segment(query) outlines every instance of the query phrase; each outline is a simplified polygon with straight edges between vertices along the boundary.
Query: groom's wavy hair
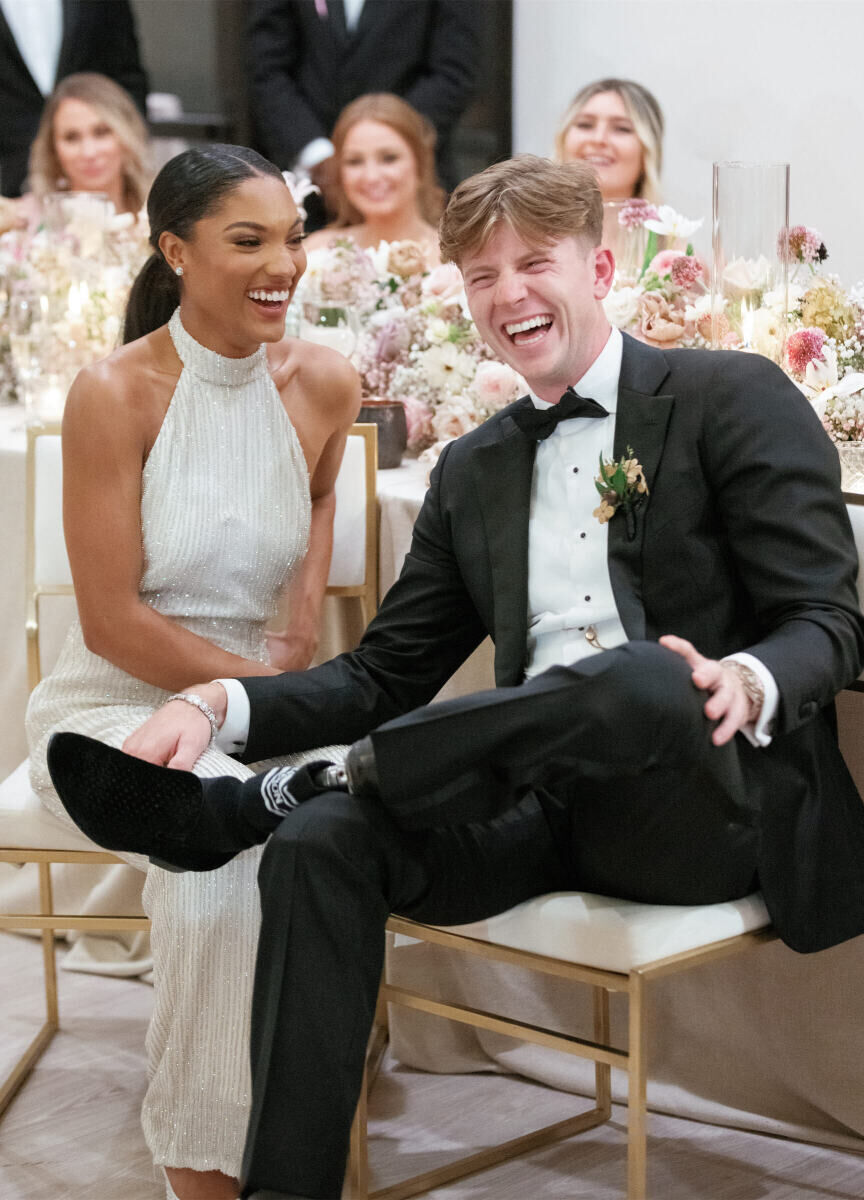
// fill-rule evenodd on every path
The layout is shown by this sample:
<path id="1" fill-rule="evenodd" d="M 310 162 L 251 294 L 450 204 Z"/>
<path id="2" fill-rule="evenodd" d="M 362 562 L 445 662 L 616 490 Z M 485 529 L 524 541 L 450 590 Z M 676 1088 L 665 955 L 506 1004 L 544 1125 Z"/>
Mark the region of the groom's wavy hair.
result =
<path id="1" fill-rule="evenodd" d="M 133 283 L 127 303 L 123 333 L 124 344 L 146 335 L 167 322 L 180 302 L 182 284 L 167 263 L 158 244 L 163 232 L 170 232 L 185 241 L 191 240 L 197 222 L 215 212 L 228 195 L 247 179 L 259 176 L 272 176 L 284 181 L 279 168 L 249 147 L 213 143 L 185 150 L 167 162 L 155 178 L 147 199 L 147 211 L 150 227 L 150 243 L 154 251 L 142 267 Z"/>
<path id="2" fill-rule="evenodd" d="M 507 224 L 526 242 L 545 246 L 567 237 L 582 237 L 592 246 L 600 244 L 603 224 L 603 201 L 596 175 L 590 166 L 581 162 L 561 164 L 533 155 L 523 154 L 491 166 L 462 182 L 453 193 L 439 225 L 441 260 L 460 266 L 466 254 L 482 249 L 500 224 Z"/>

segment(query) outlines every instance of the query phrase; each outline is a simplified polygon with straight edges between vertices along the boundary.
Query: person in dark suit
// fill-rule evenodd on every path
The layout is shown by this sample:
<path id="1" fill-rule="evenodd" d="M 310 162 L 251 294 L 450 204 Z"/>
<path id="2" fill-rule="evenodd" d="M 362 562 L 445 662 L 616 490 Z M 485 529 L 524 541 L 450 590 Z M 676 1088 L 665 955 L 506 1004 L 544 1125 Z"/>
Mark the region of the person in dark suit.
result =
<path id="1" fill-rule="evenodd" d="M 147 90 L 147 77 L 140 61 L 133 14 L 128 0 L 65 0 L 56 9 L 62 25 L 54 31 L 58 50 L 56 58 L 42 62 L 34 56 L 52 32 L 44 26 L 44 11 L 33 6 L 31 14 L 18 0 L 3 0 L 0 4 L 0 110 L 4 114 L 0 126 L 0 189 L 5 196 L 19 196 L 26 175 L 30 147 L 38 128 L 45 98 L 60 80 L 71 74 L 85 71 L 106 75 L 127 90 L 143 114 Z M 17 19 L 18 11 L 25 17 L 38 17 L 40 22 L 35 27 Z M 36 81 L 27 60 L 44 77 Z"/>
<path id="2" fill-rule="evenodd" d="M 267 156 L 285 169 L 299 160 L 330 201 L 333 188 L 333 149 L 328 138 L 340 112 L 350 101 L 366 93 L 392 92 L 408 102 L 431 122 L 437 133 L 437 164 L 442 181 L 450 188 L 456 182 L 450 147 L 450 133 L 471 98 L 477 76 L 482 6 L 473 0 L 251 0 L 249 19 L 249 38 L 252 111 L 257 134 Z"/>
<path id="3" fill-rule="evenodd" d="M 615 264 L 600 242 L 603 202 L 591 168 L 524 156 L 491 167 L 458 187 L 441 221 L 441 256 L 460 265 L 473 317 L 490 346 L 526 378 L 532 393 L 443 449 L 402 572 L 356 650 L 303 674 L 205 684 L 163 707 L 125 746 L 136 758 L 71 734 L 59 734 L 48 754 L 58 791 L 85 832 L 110 848 L 141 851 L 175 867 L 204 869 L 269 836 L 259 876 L 262 916 L 252 1027 L 253 1102 L 244 1162 L 245 1195 L 338 1198 L 382 964 L 385 921 L 392 910 L 433 925 L 472 922 L 549 891 L 580 889 L 654 903 L 699 904 L 739 898 L 760 886 L 780 937 L 799 952 L 815 951 L 864 932 L 864 810 L 836 745 L 832 702 L 864 662 L 864 627 L 856 592 L 856 552 L 840 488 L 837 456 L 809 405 L 777 366 L 754 354 L 652 348 L 610 329 L 602 307 Z M 211 722 L 248 762 L 330 741 L 354 741 L 342 768 L 319 764 L 296 773 L 274 770 L 244 784 L 205 781 L 152 763 L 188 767 L 211 739 Z M 487 633 L 495 640 L 496 689 L 430 706 L 434 694 Z M 613 483 L 595 494 L 600 459 Z"/>

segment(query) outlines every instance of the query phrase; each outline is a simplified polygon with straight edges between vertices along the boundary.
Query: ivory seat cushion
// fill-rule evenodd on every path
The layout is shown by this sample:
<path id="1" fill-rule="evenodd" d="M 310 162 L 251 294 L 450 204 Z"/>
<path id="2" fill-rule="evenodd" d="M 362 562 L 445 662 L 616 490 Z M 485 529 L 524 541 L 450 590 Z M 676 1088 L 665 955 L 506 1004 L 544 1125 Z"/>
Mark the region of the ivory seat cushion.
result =
<path id="1" fill-rule="evenodd" d="M 738 900 L 704 906 L 671 906 L 644 904 L 583 892 L 559 892 L 536 897 L 489 919 L 465 925 L 449 927 L 451 932 L 525 951 L 611 971 L 619 972 L 770 925 L 770 920 L 760 892 Z"/>
<path id="2" fill-rule="evenodd" d="M 0 847 L 18 849 L 95 851 L 101 849 L 81 832 L 64 824 L 45 809 L 30 786 L 28 770 L 29 764 L 26 760 L 0 784 Z"/>

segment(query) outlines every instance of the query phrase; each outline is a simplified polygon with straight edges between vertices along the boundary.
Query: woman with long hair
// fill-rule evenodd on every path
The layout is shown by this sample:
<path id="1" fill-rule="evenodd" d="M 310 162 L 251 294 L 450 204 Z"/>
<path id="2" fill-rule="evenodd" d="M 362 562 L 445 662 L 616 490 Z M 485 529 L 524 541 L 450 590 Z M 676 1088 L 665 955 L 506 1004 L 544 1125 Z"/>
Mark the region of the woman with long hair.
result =
<path id="1" fill-rule="evenodd" d="M 79 612 L 54 671 L 32 694 L 27 720 L 33 786 L 51 812 L 66 815 L 46 773 L 45 748 L 52 731 L 70 728 L 118 746 L 172 694 L 202 678 L 272 674 L 309 665 L 314 649 L 330 556 L 335 482 L 347 432 L 359 408 L 359 384 L 353 368 L 337 353 L 284 336 L 285 313 L 305 267 L 301 217 L 277 167 L 246 148 L 213 145 L 186 151 L 167 163 L 155 180 L 147 202 L 153 252 L 130 293 L 123 348 L 79 374 L 68 396 L 63 425 L 65 531 Z M 151 919 L 156 1002 L 147 1041 L 151 1077 L 142 1112 L 145 1136 L 156 1163 L 167 1170 L 169 1194 L 188 1200 L 235 1198 L 249 1108 L 249 1010 L 259 915 L 256 881 L 258 853 L 253 851 L 212 874 L 176 874 L 151 866 L 143 898 Z M 251 775 L 250 769 L 211 745 L 195 766 L 202 775 Z M 264 631 L 287 588 L 291 616 L 285 631 L 268 638 Z"/>
<path id="2" fill-rule="evenodd" d="M 415 241 L 423 248 L 430 266 L 438 263 L 436 224 L 443 208 L 443 192 L 437 183 L 435 171 L 435 132 L 430 123 L 406 102 L 390 93 L 374 93 L 361 96 L 343 108 L 332 134 L 339 187 L 335 223 L 310 236 L 307 246 L 311 250 L 327 244 L 337 234 L 350 236 L 361 248 L 374 248 L 382 241 Z"/>
<path id="3" fill-rule="evenodd" d="M 105 193 L 117 212 L 138 212 L 144 204 L 151 179 L 149 140 L 146 126 L 129 94 L 111 79 L 97 73 L 77 73 L 62 79 L 48 99 L 30 152 L 28 184 L 33 198 L 39 206 L 48 194 L 62 190 Z"/>
<path id="4" fill-rule="evenodd" d="M 587 162 L 596 170 L 604 202 L 640 198 L 655 203 L 659 203 L 664 124 L 662 112 L 656 98 L 643 85 L 627 79 L 606 78 L 587 85 L 577 92 L 562 119 L 555 136 L 555 158 L 558 163 L 579 160 Z"/>

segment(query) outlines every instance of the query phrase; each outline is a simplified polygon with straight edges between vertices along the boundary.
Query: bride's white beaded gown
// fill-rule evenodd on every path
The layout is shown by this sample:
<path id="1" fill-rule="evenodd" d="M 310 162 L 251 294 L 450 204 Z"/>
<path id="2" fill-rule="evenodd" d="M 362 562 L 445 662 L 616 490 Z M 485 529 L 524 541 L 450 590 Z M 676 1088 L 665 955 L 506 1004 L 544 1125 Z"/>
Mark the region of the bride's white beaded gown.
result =
<path id="1" fill-rule="evenodd" d="M 302 561 L 307 545 L 311 510 L 308 473 L 300 443 L 269 373 L 264 346 L 245 359 L 228 359 L 198 344 L 183 327 L 177 309 L 168 326 L 183 368 L 159 433 L 142 473 L 141 518 L 144 569 L 139 592 L 147 604 L 222 648 L 249 659 L 266 660 L 265 631 L 284 585 Z M 151 919 L 156 1005 L 147 1038 L 150 1080 L 141 1118 L 155 1164 L 239 1175 L 250 1099 L 248 1051 L 252 981 L 260 918 L 256 876 L 261 850 L 255 847 L 215 872 L 178 874 L 150 867 L 144 890 L 144 907 Z M 32 782 L 46 808 L 69 821 L 46 773 L 45 750 L 50 733 L 60 729 L 77 731 L 117 746 L 167 698 L 167 692 L 137 679 L 87 649 L 77 620 L 70 630 L 56 668 L 33 692 L 27 716 Z M 199 775 L 248 777 L 253 770 L 211 747 L 194 768 Z M 295 756 L 294 761 L 321 756 L 318 752 Z"/>

